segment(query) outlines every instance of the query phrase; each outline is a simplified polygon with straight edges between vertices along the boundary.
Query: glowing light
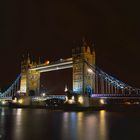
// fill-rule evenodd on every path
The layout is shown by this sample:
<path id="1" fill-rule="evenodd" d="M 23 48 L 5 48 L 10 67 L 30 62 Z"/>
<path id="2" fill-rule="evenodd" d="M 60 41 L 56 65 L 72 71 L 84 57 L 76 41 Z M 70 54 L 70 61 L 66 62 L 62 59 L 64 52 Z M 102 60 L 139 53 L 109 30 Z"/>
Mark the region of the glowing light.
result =
<path id="1" fill-rule="evenodd" d="M 66 65 L 66 68 L 71 68 L 72 67 L 72 63 L 74 62 L 70 61 L 69 62 L 65 62 L 56 64 L 52 64 L 47 66 L 43 66 L 39 67 L 31 68 L 31 70 L 39 70 L 41 72 L 46 72 L 48 70 L 43 70 L 41 69 L 46 69 L 50 68 L 50 69 L 54 67 L 61 66 L 65 67 L 62 65 Z M 68 65 L 68 66 L 67 67 L 67 65 Z"/>
<path id="2" fill-rule="evenodd" d="M 17 98 L 16 98 L 11 102 L 16 103 L 17 103 Z"/>
<path id="3" fill-rule="evenodd" d="M 75 99 L 73 95 L 71 99 L 74 100 Z"/>
<path id="4" fill-rule="evenodd" d="M 23 103 L 23 99 L 19 99 L 18 102 L 18 103 L 22 104 Z"/>
<path id="5" fill-rule="evenodd" d="M 119 88 L 124 89 L 124 87 L 122 86 Z"/>
<path id="6" fill-rule="evenodd" d="M 65 100 L 66 103 L 68 101 L 68 97 L 66 95 Z"/>
<path id="7" fill-rule="evenodd" d="M 100 114 L 103 115 L 105 115 L 106 110 L 102 109 L 104 110 L 100 110 Z"/>
<path id="8" fill-rule="evenodd" d="M 45 97 L 47 95 L 44 93 L 42 93 L 42 96 Z"/>
<path id="9" fill-rule="evenodd" d="M 68 102 L 69 104 L 73 104 L 75 102 L 71 99 L 69 99 Z"/>
<path id="10" fill-rule="evenodd" d="M 51 62 L 47 60 L 46 62 L 45 60 L 45 64 L 47 64 L 47 65 Z"/>
<path id="11" fill-rule="evenodd" d="M 17 93 L 21 93 L 20 89 L 19 91 L 18 89 Z"/>
<path id="12" fill-rule="evenodd" d="M 75 97 L 73 95 L 72 98 L 68 100 L 68 103 L 71 104 L 75 103 Z"/>
<path id="13" fill-rule="evenodd" d="M 78 101 L 80 104 L 83 104 L 84 100 L 82 96 L 79 96 Z"/>
<path id="14" fill-rule="evenodd" d="M 65 92 L 69 91 L 68 90 L 67 86 L 66 84 L 64 91 Z"/>
<path id="15" fill-rule="evenodd" d="M 93 73 L 92 69 L 88 69 L 89 74 L 90 73 Z"/>
<path id="16" fill-rule="evenodd" d="M 105 103 L 104 99 L 100 99 L 100 103 L 102 104 L 106 104 Z"/>
<path id="17" fill-rule="evenodd" d="M 5 105 L 6 103 L 6 101 L 2 101 L 2 105 Z"/>

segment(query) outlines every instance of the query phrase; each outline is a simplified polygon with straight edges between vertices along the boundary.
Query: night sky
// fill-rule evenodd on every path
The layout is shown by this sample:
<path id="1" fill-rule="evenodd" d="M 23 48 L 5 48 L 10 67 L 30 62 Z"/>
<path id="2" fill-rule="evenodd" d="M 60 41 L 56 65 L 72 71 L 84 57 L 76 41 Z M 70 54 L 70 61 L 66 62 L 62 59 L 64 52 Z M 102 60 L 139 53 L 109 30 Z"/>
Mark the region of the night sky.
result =
<path id="1" fill-rule="evenodd" d="M 63 58 L 71 57 L 72 48 L 81 46 L 81 41 L 84 35 L 89 45 L 94 42 L 96 50 L 96 64 L 107 73 L 110 74 L 132 86 L 140 88 L 140 40 L 140 15 L 139 2 L 134 0 L 133 1 L 123 0 L 111 1 L 113 0 L 73 0 L 69 1 L 63 0 L 26 0 L 22 1 L 16 0 L 5 0 L 0 2 L 0 88 L 4 88 L 12 83 L 20 72 L 20 63 L 23 54 L 31 53 L 31 58 L 38 61 L 38 57 L 41 57 L 41 61 L 49 60 L 51 61 Z M 57 72 L 51 76 L 46 75 L 45 78 L 52 82 L 55 75 L 58 75 L 58 80 L 54 79 L 54 80 L 59 82 L 63 80 L 63 74 L 68 72 L 67 82 L 71 81 L 70 75 L 69 77 L 70 70 L 63 72 L 62 70 L 61 74 Z"/>

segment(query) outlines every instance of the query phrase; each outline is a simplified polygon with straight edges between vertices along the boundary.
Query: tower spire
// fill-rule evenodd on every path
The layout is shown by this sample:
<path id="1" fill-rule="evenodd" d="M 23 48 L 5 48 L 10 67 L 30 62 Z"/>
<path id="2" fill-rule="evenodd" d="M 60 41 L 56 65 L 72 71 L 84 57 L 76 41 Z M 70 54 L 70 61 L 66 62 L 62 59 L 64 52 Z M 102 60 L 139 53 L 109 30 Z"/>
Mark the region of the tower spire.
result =
<path id="1" fill-rule="evenodd" d="M 65 87 L 64 92 L 67 92 L 68 90 L 68 88 L 66 84 Z"/>
<path id="2" fill-rule="evenodd" d="M 28 54 L 27 63 L 30 64 L 31 62 L 29 52 Z"/>

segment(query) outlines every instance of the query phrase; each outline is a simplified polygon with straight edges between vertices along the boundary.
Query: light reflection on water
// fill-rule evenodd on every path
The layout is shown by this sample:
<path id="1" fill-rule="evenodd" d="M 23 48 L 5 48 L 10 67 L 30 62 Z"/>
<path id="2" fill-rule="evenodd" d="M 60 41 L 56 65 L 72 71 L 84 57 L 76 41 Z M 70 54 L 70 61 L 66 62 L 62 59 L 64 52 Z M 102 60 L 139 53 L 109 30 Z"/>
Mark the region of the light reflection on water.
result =
<path id="1" fill-rule="evenodd" d="M 99 129 L 100 133 L 99 131 L 100 135 L 100 139 L 102 140 L 106 140 L 109 138 L 107 137 L 108 135 L 107 129 L 108 131 L 107 126 L 106 121 L 107 123 L 106 116 L 106 111 L 105 110 L 101 110 L 99 113 L 100 119 L 99 117 L 100 122 L 99 125 Z"/>
<path id="2" fill-rule="evenodd" d="M 2 108 L 0 114 L 1 112 L 1 116 L 4 116 L 5 115 L 5 111 L 4 108 Z"/>
<path id="3" fill-rule="evenodd" d="M 16 109 L 0 108 L 0 140 L 2 139 L 11 140 L 32 140 L 30 139 L 37 140 L 47 139 L 50 140 L 100 140 L 119 139 L 119 134 L 120 134 L 122 138 L 126 138 L 126 135 L 124 135 L 125 130 L 130 129 L 135 126 L 135 131 L 131 131 L 133 132 L 127 134 L 129 140 L 130 139 L 135 137 L 138 135 L 139 137 L 140 123 L 140 113 L 136 114 L 119 112 L 106 112 L 105 110 L 88 112 L 72 112 L 54 111 L 50 111 L 43 109 Z M 1 134 L 2 136 L 4 138 L 1 138 Z M 118 124 L 118 122 L 122 122 Z"/>
<path id="4" fill-rule="evenodd" d="M 102 110 L 102 111 L 99 112 L 99 115 L 98 113 L 92 114 L 93 113 L 77 112 L 65 112 L 63 116 L 64 117 L 62 123 L 63 124 L 62 127 L 62 131 L 64 135 L 62 135 L 63 139 L 77 139 L 82 140 L 86 139 L 88 140 L 97 139 L 107 140 L 107 132 L 106 134 L 107 127 L 105 121 L 105 114 L 106 112 Z M 73 131 L 68 131 L 68 130 L 72 130 Z M 70 135 L 67 134 L 71 133 L 70 134 Z"/>
<path id="5" fill-rule="evenodd" d="M 14 117 L 13 120 L 15 125 L 13 127 L 12 132 L 13 136 L 12 134 L 13 140 L 16 136 L 17 139 L 23 138 L 23 132 L 22 134 L 23 130 L 21 129 L 23 129 L 22 124 L 23 114 L 21 113 L 23 113 L 22 109 L 18 108 L 20 109 L 17 109 L 13 110 Z"/>

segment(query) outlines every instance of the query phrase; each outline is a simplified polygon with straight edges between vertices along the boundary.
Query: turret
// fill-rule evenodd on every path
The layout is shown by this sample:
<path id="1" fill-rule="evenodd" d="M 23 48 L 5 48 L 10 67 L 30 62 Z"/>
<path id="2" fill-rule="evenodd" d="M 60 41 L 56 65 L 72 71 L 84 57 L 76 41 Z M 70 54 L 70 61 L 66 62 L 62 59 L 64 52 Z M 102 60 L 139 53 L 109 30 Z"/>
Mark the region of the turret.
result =
<path id="1" fill-rule="evenodd" d="M 27 96 L 34 95 L 39 95 L 40 79 L 40 73 L 36 71 L 31 70 L 30 68 L 33 66 L 37 66 L 37 63 L 32 61 L 31 60 L 29 54 L 28 55 L 26 58 L 24 57 L 22 62 L 21 65 L 21 78 L 20 87 L 20 91 L 21 93 L 25 93 Z"/>
<path id="2" fill-rule="evenodd" d="M 28 52 L 27 64 L 30 65 L 31 63 L 30 57 Z"/>
<path id="3" fill-rule="evenodd" d="M 92 46 L 88 45 L 88 43 L 83 38 L 81 47 L 75 49 L 74 48 L 72 52 L 73 62 L 73 91 L 76 93 L 83 94 L 87 93 L 90 96 L 93 92 L 94 94 L 95 88 L 95 75 L 94 71 L 96 70 L 91 70 L 91 66 L 90 68 L 89 65 L 95 65 L 95 52 Z M 82 60 L 86 60 L 87 62 L 86 64 L 85 61 Z M 89 70 L 91 71 L 93 72 L 89 72 Z"/>

